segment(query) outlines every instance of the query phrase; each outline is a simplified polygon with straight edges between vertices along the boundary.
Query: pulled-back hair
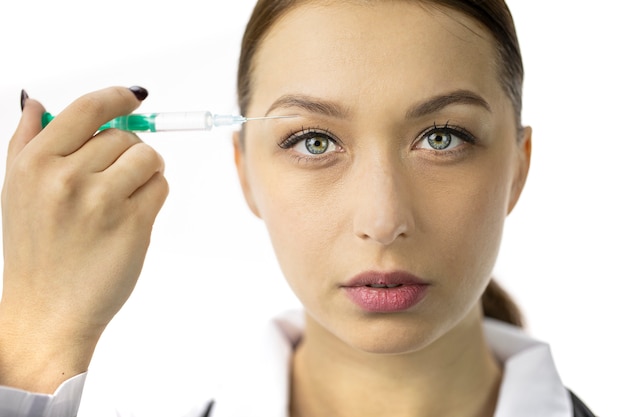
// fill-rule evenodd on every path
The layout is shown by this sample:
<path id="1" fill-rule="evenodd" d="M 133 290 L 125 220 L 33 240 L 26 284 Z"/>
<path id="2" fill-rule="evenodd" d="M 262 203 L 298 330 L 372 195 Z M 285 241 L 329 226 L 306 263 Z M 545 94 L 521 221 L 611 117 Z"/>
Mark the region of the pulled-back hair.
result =
<path id="1" fill-rule="evenodd" d="M 511 101 L 515 114 L 518 138 L 521 137 L 521 125 L 522 91 L 524 72 L 520 49 L 513 19 L 505 0 L 395 0 L 450 9 L 460 12 L 480 23 L 493 37 L 498 60 L 499 78 L 501 86 Z M 242 39 L 238 73 L 238 101 L 241 113 L 246 115 L 249 106 L 253 88 L 252 82 L 254 67 L 254 59 L 261 43 L 271 28 L 286 13 L 295 6 L 321 0 L 259 0 L 253 11 Z M 504 321 L 518 326 L 522 326 L 522 316 L 519 309 L 508 294 L 492 279 L 482 297 L 483 310 L 486 316 Z M 369 2 L 377 0 L 361 0 Z"/>

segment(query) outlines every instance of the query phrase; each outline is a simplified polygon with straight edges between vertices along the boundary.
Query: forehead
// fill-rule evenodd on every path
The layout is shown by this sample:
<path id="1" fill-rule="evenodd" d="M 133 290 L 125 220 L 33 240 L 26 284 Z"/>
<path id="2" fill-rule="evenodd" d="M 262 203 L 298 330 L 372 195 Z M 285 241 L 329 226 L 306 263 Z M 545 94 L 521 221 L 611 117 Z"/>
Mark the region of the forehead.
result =
<path id="1" fill-rule="evenodd" d="M 425 95 L 435 94 L 442 89 L 471 89 L 486 94 L 499 87 L 496 54 L 492 37 L 479 23 L 457 11 L 420 2 L 396 1 L 342 1 L 338 2 L 305 2 L 291 9 L 271 27 L 255 56 L 253 75 L 253 97 L 278 90 L 328 95 L 352 94 L 354 99 L 375 93 L 390 95 L 395 93 L 418 90 Z"/>

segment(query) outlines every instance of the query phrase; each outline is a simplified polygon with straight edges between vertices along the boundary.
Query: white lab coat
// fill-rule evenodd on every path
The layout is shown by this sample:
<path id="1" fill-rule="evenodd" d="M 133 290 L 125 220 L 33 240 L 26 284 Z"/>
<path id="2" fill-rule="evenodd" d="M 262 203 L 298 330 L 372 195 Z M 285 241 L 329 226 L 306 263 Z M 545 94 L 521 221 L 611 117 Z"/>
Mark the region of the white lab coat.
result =
<path id="1" fill-rule="evenodd" d="M 486 338 L 495 355 L 503 365 L 503 376 L 495 417 L 572 417 L 573 413 L 570 397 L 559 377 L 548 345 L 531 338 L 520 329 L 498 321 L 486 319 L 484 323 Z M 254 373 L 246 374 L 245 378 L 234 374 L 224 377 L 222 388 L 214 397 L 215 403 L 210 417 L 288 417 L 290 359 L 295 345 L 299 339 L 303 328 L 304 321 L 302 312 L 291 312 L 272 321 L 264 333 L 265 340 L 254 341 L 259 348 L 246 358 L 250 365 L 243 364 L 238 357 L 238 369 L 255 369 Z M 61 385 L 53 395 L 42 395 L 0 386 L 0 417 L 67 417 L 76 415 L 86 374 L 82 374 L 72 378 Z M 185 417 L 199 417 L 203 415 L 205 404 L 199 406 Z"/>

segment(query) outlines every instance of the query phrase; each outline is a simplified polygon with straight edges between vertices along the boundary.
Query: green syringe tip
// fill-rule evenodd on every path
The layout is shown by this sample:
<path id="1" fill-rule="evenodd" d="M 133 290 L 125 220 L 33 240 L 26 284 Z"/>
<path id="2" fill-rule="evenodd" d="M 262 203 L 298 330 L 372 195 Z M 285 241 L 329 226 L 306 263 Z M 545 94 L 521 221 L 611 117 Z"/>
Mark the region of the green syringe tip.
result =
<path id="1" fill-rule="evenodd" d="M 44 112 L 44 113 L 42 116 L 42 128 L 44 128 L 55 118 L 48 112 Z"/>
<path id="2" fill-rule="evenodd" d="M 112 128 L 123 130 L 136 132 L 155 131 L 155 126 L 154 122 L 155 114 L 145 115 L 147 114 L 130 114 L 132 115 L 123 116 L 116 118 L 106 123 L 99 128 L 100 131 Z M 42 117 L 42 127 L 45 128 L 55 117 L 46 111 Z"/>
<path id="3" fill-rule="evenodd" d="M 135 114 L 125 116 L 122 116 L 114 119 L 102 126 L 99 130 L 103 130 L 107 128 L 114 128 L 127 131 L 140 132 L 150 131 L 155 132 L 155 126 L 154 121 L 155 115 Z"/>

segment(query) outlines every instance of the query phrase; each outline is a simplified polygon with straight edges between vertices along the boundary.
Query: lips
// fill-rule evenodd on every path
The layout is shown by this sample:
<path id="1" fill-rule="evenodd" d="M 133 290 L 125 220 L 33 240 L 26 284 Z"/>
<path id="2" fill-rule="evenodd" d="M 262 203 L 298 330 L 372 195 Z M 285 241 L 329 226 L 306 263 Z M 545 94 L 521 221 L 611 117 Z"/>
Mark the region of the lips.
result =
<path id="1" fill-rule="evenodd" d="M 411 274 L 403 271 L 385 272 L 368 271 L 352 278 L 346 284 L 341 286 L 349 299 L 362 309 L 368 312 L 383 313 L 400 312 L 408 309 L 419 303 L 427 294 L 430 284 Z"/>

